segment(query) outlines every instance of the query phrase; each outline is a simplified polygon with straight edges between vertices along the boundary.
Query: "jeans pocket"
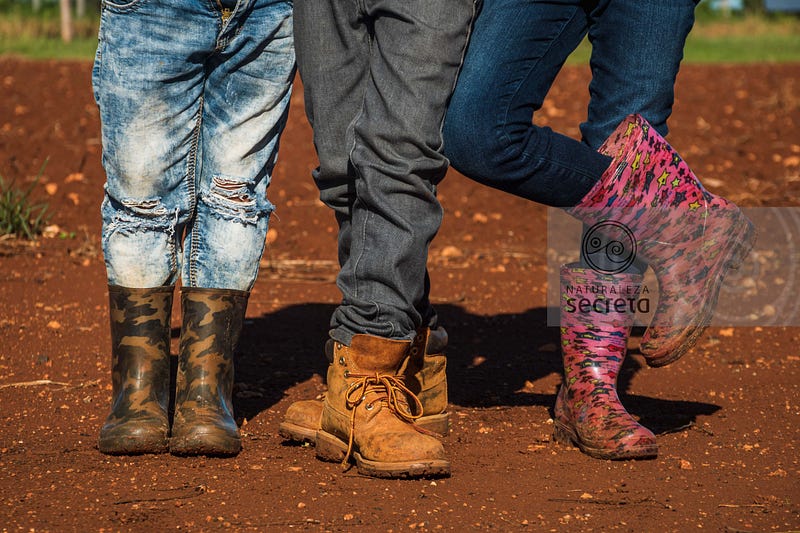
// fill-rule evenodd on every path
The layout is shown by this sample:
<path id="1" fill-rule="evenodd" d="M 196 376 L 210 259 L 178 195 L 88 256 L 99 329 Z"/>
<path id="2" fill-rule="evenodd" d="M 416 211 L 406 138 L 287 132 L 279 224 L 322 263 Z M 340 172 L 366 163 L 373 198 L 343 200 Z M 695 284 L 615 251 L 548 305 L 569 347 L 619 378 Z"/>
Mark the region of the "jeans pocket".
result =
<path id="1" fill-rule="evenodd" d="M 102 8 L 118 13 L 125 13 L 133 11 L 139 8 L 143 4 L 147 2 L 147 0 L 102 0 Z"/>

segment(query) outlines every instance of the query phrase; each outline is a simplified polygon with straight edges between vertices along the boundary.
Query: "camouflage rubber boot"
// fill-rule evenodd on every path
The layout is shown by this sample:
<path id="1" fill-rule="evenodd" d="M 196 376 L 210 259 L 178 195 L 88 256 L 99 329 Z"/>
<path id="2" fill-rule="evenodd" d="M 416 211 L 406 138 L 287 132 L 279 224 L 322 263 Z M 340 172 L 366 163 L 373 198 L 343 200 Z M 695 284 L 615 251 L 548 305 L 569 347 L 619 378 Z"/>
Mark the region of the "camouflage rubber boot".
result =
<path id="1" fill-rule="evenodd" d="M 449 429 L 449 415 L 447 408 L 446 356 L 444 352 L 448 339 L 445 329 L 440 327 L 435 329 L 420 328 L 410 350 L 410 355 L 401 371 L 406 379 L 406 386 L 418 397 L 423 408 L 422 416 L 415 423 L 421 427 L 442 436 L 448 435 Z M 279 429 L 279 434 L 287 440 L 315 444 L 316 432 L 319 428 L 323 407 L 323 401 L 314 399 L 294 402 L 288 407 Z M 334 341 L 330 340 L 325 347 L 326 358 L 332 362 Z"/>
<path id="2" fill-rule="evenodd" d="M 629 304 L 636 300 L 620 296 L 627 294 L 630 288 L 640 284 L 642 276 L 638 274 L 603 274 L 574 264 L 561 267 L 561 331 L 564 373 L 564 381 L 558 394 L 554 411 L 554 439 L 563 444 L 575 443 L 585 454 L 602 459 L 636 459 L 656 457 L 657 443 L 653 433 L 641 425 L 629 414 L 621 403 L 616 390 L 617 376 L 626 355 L 628 337 L 635 313 Z"/>
<path id="3" fill-rule="evenodd" d="M 182 288 L 183 325 L 181 335 L 176 386 L 175 412 L 169 445 L 170 453 L 177 455 L 200 455 L 219 456 L 236 455 L 241 449 L 241 441 L 237 425 L 233 415 L 232 392 L 234 381 L 234 351 L 242 328 L 249 292 L 220 289 Z"/>
<path id="4" fill-rule="evenodd" d="M 328 392 L 325 398 L 320 427 L 316 436 L 317 456 L 322 460 L 347 462 L 354 459 L 359 473 L 369 476 L 387 478 L 400 478 L 446 476 L 451 472 L 440 441 L 414 423 L 421 408 L 419 400 L 404 384 L 405 378 L 400 372 L 410 351 L 411 342 L 393 340 L 367 335 L 355 335 L 349 347 L 335 342 L 332 362 L 328 369 Z"/>
<path id="5" fill-rule="evenodd" d="M 112 351 L 112 400 L 111 411 L 100 431 L 98 447 L 102 453 L 117 454 L 164 453 L 168 451 L 168 413 L 170 370 L 169 356 L 170 336 L 170 318 L 174 288 L 170 286 L 153 288 L 127 288 L 110 284 L 109 292 Z"/>

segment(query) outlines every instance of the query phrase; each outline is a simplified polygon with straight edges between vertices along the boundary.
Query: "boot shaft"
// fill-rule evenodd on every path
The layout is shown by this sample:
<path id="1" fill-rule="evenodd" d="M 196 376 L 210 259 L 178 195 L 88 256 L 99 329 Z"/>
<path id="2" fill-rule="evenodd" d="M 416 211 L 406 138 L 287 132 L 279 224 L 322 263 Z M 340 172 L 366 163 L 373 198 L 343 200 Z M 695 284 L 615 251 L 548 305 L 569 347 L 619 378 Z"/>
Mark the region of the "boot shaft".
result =
<path id="1" fill-rule="evenodd" d="M 627 299 L 622 296 L 630 293 L 629 287 L 641 285 L 642 275 L 633 273 L 605 274 L 574 264 L 561 266 L 561 332 L 565 379 L 568 385 L 580 379 L 609 380 L 613 384 L 626 354 L 628 338 L 635 314 Z"/>
<path id="2" fill-rule="evenodd" d="M 166 408 L 169 392 L 169 370 L 170 320 L 174 288 L 170 286 L 140 289 L 109 285 L 109 304 L 112 362 L 112 392 L 115 403 L 122 400 L 138 402 L 155 401 Z"/>
<path id="3" fill-rule="evenodd" d="M 234 370 L 233 357 L 243 325 L 249 293 L 242 291 L 219 289 L 183 288 L 181 292 L 182 313 L 183 317 L 178 365 L 176 404 L 186 405 L 187 401 L 209 401 L 215 404 L 220 398 L 229 404 L 234 380 Z"/>
<path id="4" fill-rule="evenodd" d="M 369 335 L 355 335 L 349 347 L 340 343 L 334 343 L 332 358 L 327 374 L 328 392 L 326 400 L 335 410 L 343 413 L 349 411 L 346 398 L 348 393 L 357 380 L 356 376 L 373 375 L 398 376 L 400 367 L 404 363 L 410 348 L 410 342 L 382 338 Z"/>
<path id="5" fill-rule="evenodd" d="M 171 453 L 177 455 L 197 455 L 228 456 L 237 454 L 241 449 L 241 441 L 234 416 L 232 396 L 234 381 L 234 353 L 243 325 L 248 296 L 248 292 L 219 289 L 183 288 L 182 294 L 183 323 L 181 337 L 176 390 L 175 413 L 169 445 Z"/>
<path id="6" fill-rule="evenodd" d="M 687 164 L 660 134 L 640 115 L 631 115 L 622 122 L 598 151 L 613 158 L 613 162 L 599 181 L 578 205 L 567 211 L 590 226 L 609 220 L 622 224 L 632 232 L 637 248 L 635 252 L 646 261 L 652 259 L 651 248 L 663 249 L 664 245 L 677 244 L 703 236 L 704 224 L 709 212 L 730 209 L 732 204 L 706 190 Z"/>
<path id="7" fill-rule="evenodd" d="M 419 399 L 424 408 L 424 415 L 432 415 L 442 413 L 447 410 L 448 396 L 446 373 L 446 364 L 447 360 L 444 351 L 448 342 L 448 337 L 444 328 L 439 327 L 435 329 L 420 328 L 411 346 L 408 357 L 399 372 L 405 376 L 405 384 Z"/>
<path id="8" fill-rule="evenodd" d="M 595 185 L 578 204 L 567 211 L 590 227 L 588 233 L 597 234 L 597 240 L 611 244 L 622 227 L 625 254 L 647 263 L 653 270 L 659 285 L 659 300 L 657 308 L 640 344 L 640 350 L 650 366 L 662 366 L 677 360 L 694 344 L 711 320 L 723 280 L 729 269 L 738 267 L 749 252 L 755 240 L 755 228 L 736 205 L 707 191 L 688 166 L 668 143 L 640 115 L 631 115 L 624 120 L 599 150 L 613 157 L 613 162 Z"/>
<path id="9" fill-rule="evenodd" d="M 112 365 L 112 393 L 111 410 L 100 431 L 98 447 L 102 453 L 113 454 L 162 453 L 167 451 L 169 387 L 170 383 L 170 321 L 173 293 L 173 287 L 131 288 L 109 285 L 109 299 Z"/>

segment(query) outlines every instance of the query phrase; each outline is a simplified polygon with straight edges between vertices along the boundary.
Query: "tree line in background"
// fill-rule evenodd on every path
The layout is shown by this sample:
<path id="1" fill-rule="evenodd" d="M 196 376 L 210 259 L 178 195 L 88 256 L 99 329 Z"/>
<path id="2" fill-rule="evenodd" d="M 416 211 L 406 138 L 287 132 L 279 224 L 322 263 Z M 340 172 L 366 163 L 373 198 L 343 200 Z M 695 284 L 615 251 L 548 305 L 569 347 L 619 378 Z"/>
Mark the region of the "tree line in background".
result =
<path id="1" fill-rule="evenodd" d="M 91 21 L 97 19 L 101 8 L 101 0 L 0 0 L 0 14 L 10 13 L 30 19 L 54 21 L 58 19 L 61 41 L 70 42 L 76 37 L 76 21 Z"/>
<path id="2" fill-rule="evenodd" d="M 61 36 L 62 41 L 66 42 L 70 42 L 74 39 L 73 8 L 74 10 L 74 16 L 78 18 L 85 18 L 87 15 L 87 0 L 58 0 L 59 4 L 59 9 Z M 31 0 L 34 13 L 41 11 L 43 0 Z M 99 12 L 100 4 L 97 0 L 91 0 L 91 6 L 94 13 Z"/>
<path id="3" fill-rule="evenodd" d="M 58 17 L 61 41 L 70 42 L 76 37 L 76 21 L 96 20 L 100 12 L 102 0 L 0 0 L 0 14 L 8 12 L 20 12 L 32 15 L 36 17 Z M 763 14 L 775 11 L 775 6 L 779 7 L 778 11 L 800 13 L 800 0 L 702 0 L 699 5 L 698 12 L 698 17 L 705 18 L 727 17 L 733 13 L 740 14 Z"/>

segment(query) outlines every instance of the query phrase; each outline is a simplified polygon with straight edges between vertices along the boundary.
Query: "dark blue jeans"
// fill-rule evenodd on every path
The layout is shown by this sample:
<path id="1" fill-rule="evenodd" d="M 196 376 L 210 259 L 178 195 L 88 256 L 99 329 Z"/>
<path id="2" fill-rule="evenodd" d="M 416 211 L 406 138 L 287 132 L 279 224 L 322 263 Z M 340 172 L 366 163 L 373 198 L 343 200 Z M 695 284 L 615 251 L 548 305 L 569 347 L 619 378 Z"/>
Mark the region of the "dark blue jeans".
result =
<path id="1" fill-rule="evenodd" d="M 664 136 L 674 100 L 674 84 L 683 54 L 684 42 L 694 22 L 695 0 L 485 0 L 476 21 L 465 60 L 444 126 L 445 152 L 452 166 L 471 179 L 556 208 L 576 205 L 606 170 L 611 160 L 595 151 L 627 114 L 640 113 Z M 592 44 L 590 98 L 587 121 L 581 125 L 582 143 L 548 129 L 532 125 L 533 114 L 541 108 L 543 100 L 566 59 L 587 33 Z"/>
<path id="2" fill-rule="evenodd" d="M 435 195 L 435 186 L 444 176 L 449 165 L 441 151 L 443 118 L 464 54 L 474 11 L 474 0 L 294 0 L 295 41 L 299 71 L 303 82 L 306 112 L 313 127 L 319 166 L 313 173 L 322 201 L 334 210 L 339 226 L 339 257 L 341 268 L 337 281 L 344 299 L 332 316 L 331 337 L 348 345 L 353 335 L 363 333 L 394 339 L 412 339 L 418 326 L 430 324 L 432 311 L 428 301 L 426 267 L 428 246 L 441 225 L 442 209 Z"/>

